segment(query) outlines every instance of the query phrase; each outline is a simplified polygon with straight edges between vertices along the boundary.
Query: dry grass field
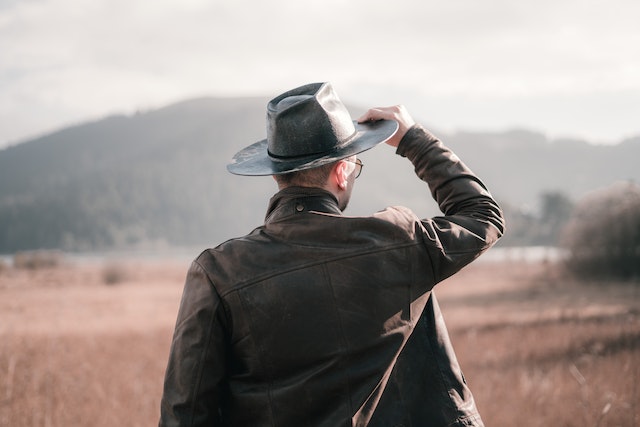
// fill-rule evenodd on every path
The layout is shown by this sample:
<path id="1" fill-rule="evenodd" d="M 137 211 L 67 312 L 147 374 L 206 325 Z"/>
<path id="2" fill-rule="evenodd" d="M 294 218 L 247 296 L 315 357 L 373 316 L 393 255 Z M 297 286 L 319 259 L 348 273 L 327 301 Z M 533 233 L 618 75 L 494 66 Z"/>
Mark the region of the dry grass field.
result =
<path id="1" fill-rule="evenodd" d="M 640 426 L 640 285 L 610 283 L 579 284 L 566 277 L 553 264 L 505 261 L 476 263 L 437 287 L 437 294 L 459 358 L 487 426 Z M 0 269 L 0 426 L 152 426 L 157 424 L 162 381 L 170 340 L 188 260 L 114 260 L 79 263 L 65 262 L 50 267 L 17 269 L 6 265 Z"/>

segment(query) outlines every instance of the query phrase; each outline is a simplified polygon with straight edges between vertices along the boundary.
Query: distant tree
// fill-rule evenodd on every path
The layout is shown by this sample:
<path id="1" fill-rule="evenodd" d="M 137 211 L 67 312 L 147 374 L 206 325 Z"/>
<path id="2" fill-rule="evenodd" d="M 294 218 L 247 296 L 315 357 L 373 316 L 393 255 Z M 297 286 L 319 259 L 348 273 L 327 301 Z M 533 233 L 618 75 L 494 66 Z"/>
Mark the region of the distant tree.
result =
<path id="1" fill-rule="evenodd" d="M 504 201 L 500 201 L 499 203 L 503 210 L 507 226 L 507 231 L 502 239 L 500 240 L 499 245 L 508 247 L 529 246 L 533 245 L 535 238 L 535 231 L 537 228 L 537 218 L 531 210 L 523 206 L 516 206 Z"/>
<path id="2" fill-rule="evenodd" d="M 565 193 L 557 191 L 544 192 L 540 195 L 541 207 L 539 221 L 539 228 L 538 232 L 540 241 L 547 245 L 558 245 L 562 230 L 566 225 L 570 218 L 574 207 L 574 203 Z"/>
<path id="3" fill-rule="evenodd" d="M 570 220 L 563 233 L 562 244 L 569 252 L 567 263 L 568 267 L 579 276 L 590 277 L 632 279 L 640 277 L 640 186 L 631 182 L 625 182 L 591 193 L 578 203 Z"/>
<path id="4" fill-rule="evenodd" d="M 540 202 L 539 209 L 529 209 L 525 206 L 518 207 L 501 201 L 501 205 L 503 209 L 507 223 L 507 232 L 499 244 L 503 246 L 558 246 L 560 233 L 569 220 L 574 205 L 569 196 L 562 192 L 556 191 L 547 191 L 540 194 L 539 198 Z"/>

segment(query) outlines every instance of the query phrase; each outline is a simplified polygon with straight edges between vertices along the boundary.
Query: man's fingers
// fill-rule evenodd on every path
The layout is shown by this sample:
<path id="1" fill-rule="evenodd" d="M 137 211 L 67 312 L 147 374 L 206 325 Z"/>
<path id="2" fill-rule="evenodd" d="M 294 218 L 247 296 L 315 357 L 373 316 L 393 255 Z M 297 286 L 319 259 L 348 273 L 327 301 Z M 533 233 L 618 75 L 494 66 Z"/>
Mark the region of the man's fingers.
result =
<path id="1" fill-rule="evenodd" d="M 368 121 L 385 120 L 392 120 L 399 121 L 403 119 L 407 114 L 405 108 L 401 105 L 394 105 L 396 106 L 384 107 L 379 107 L 371 108 L 361 116 L 358 120 L 360 123 Z"/>
<path id="2" fill-rule="evenodd" d="M 378 107 L 370 109 L 362 116 L 357 120 L 361 123 L 369 121 L 388 120 L 395 120 L 395 119 L 389 110 L 389 107 Z"/>
<path id="3" fill-rule="evenodd" d="M 406 133 L 415 123 L 413 119 L 409 114 L 403 105 L 394 105 L 396 106 L 384 107 L 380 107 L 372 108 L 365 112 L 358 120 L 359 123 L 364 123 L 368 121 L 385 120 L 392 120 L 397 122 L 399 127 L 397 133 L 386 143 L 393 146 L 397 146 L 402 138 Z"/>
<path id="4" fill-rule="evenodd" d="M 379 109 L 373 108 L 371 109 L 370 109 L 361 116 L 358 120 L 359 123 L 364 123 L 362 122 L 381 120 L 381 118 L 379 114 Z"/>

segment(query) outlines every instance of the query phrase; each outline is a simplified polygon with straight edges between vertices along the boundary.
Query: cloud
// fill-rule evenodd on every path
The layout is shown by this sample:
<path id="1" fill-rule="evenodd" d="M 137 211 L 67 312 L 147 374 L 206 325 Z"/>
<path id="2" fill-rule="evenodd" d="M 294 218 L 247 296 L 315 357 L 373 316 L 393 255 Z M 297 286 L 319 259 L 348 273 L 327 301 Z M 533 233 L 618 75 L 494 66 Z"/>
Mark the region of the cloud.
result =
<path id="1" fill-rule="evenodd" d="M 597 100 L 599 95 L 608 100 L 640 91 L 640 31 L 634 19 L 640 15 L 640 3 L 630 0 L 590 1 L 567 0 L 509 1 L 503 0 L 440 2 L 430 0 L 366 1 L 313 0 L 297 2 L 286 0 L 259 1 L 179 0 L 97 0 L 89 2 L 70 0 L 28 0 L 0 2 L 0 133 L 0 144 L 50 127 L 118 111 L 125 112 L 199 95 L 270 95 L 308 81 L 332 80 L 343 97 L 377 103 L 401 96 L 427 110 L 435 99 L 450 106 L 467 102 L 466 114 L 442 118 L 453 126 L 478 123 L 470 105 L 490 104 L 495 117 L 482 123 L 504 126 L 526 122 L 531 110 L 522 108 L 520 122 L 512 117 L 526 100 L 553 108 L 552 99 L 567 103 L 582 99 Z M 625 132 L 632 132 L 636 123 L 625 123 Z M 545 114 L 531 124 L 544 126 Z M 456 114 L 453 107 L 446 114 Z"/>

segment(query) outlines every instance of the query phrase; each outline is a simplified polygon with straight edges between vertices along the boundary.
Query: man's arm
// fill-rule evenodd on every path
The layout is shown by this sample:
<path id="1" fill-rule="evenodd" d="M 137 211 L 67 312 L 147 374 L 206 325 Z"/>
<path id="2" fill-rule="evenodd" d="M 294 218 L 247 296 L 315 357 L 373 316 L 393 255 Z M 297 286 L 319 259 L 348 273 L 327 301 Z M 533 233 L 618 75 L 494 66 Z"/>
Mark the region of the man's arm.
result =
<path id="1" fill-rule="evenodd" d="M 430 251 L 436 278 L 441 281 L 472 261 L 497 241 L 504 231 L 504 219 L 501 210 L 481 180 L 449 149 L 436 137 L 415 123 L 403 106 L 370 109 L 358 120 L 362 121 L 383 119 L 394 120 L 399 123 L 399 131 L 386 143 L 397 148 L 396 153 L 407 158 L 413 163 L 417 176 L 428 184 L 433 198 L 438 204 L 444 216 L 422 220 L 423 230 L 423 238 Z"/>
<path id="2" fill-rule="evenodd" d="M 204 270 L 196 261 L 192 265 L 188 272 L 178 314 L 165 377 L 159 426 L 163 427 L 186 426 L 213 426 L 220 425 L 220 403 L 222 399 L 223 383 L 226 373 L 226 363 L 225 354 L 227 346 L 224 328 L 225 321 L 220 299 Z"/>

